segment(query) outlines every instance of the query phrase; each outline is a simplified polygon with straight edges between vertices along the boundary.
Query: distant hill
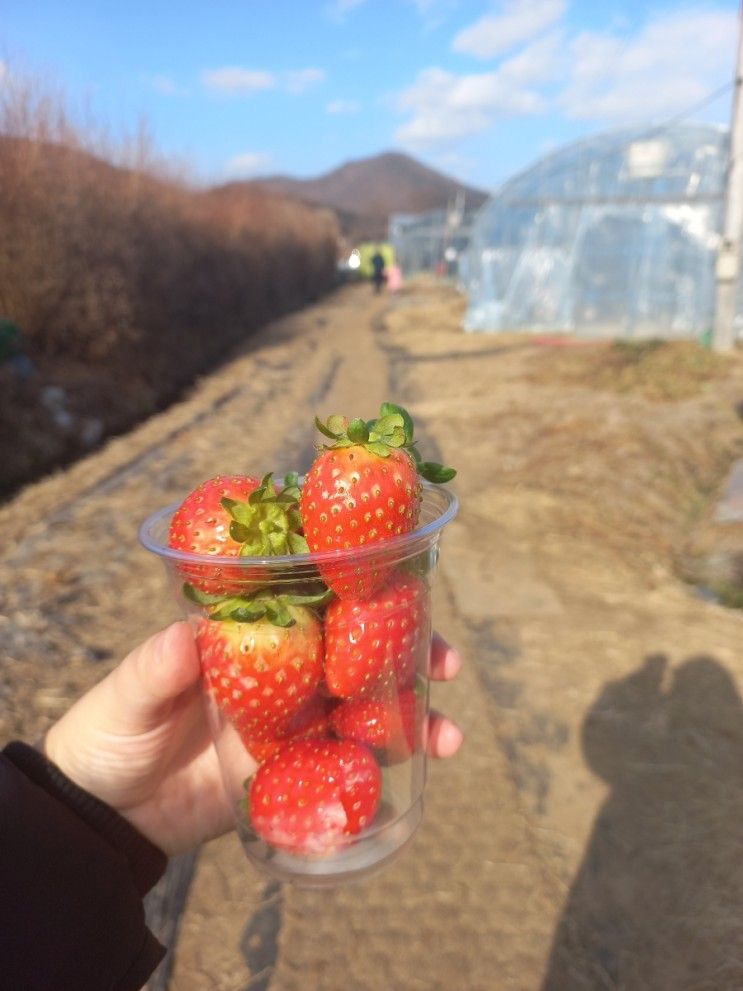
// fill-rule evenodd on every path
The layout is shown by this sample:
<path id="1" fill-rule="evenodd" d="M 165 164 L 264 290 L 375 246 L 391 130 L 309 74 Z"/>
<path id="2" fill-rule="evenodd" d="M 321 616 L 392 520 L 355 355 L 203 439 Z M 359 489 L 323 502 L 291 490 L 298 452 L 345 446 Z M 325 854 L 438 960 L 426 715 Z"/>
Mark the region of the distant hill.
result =
<path id="1" fill-rule="evenodd" d="M 487 194 L 436 171 L 402 153 L 388 152 L 373 157 L 349 162 L 321 176 L 310 179 L 299 179 L 286 176 L 269 176 L 234 185 L 253 185 L 276 194 L 331 208 L 336 212 L 343 233 L 351 240 L 376 239 L 386 236 L 388 216 L 393 213 L 415 213 L 448 206 L 458 192 L 464 192 L 466 207 L 477 207 L 487 199 Z"/>

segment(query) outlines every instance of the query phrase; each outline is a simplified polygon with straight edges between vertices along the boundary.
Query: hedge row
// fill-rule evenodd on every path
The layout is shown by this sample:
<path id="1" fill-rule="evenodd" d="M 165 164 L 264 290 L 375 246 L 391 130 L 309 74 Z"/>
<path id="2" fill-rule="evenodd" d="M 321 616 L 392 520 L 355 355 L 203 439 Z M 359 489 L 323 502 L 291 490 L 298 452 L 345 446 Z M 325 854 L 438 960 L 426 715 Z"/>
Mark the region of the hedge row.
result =
<path id="1" fill-rule="evenodd" d="M 240 185 L 201 191 L 136 170 L 118 168 L 78 148 L 23 138 L 0 138 L 0 317 L 18 324 L 26 354 L 38 371 L 26 382 L 17 381 L 7 362 L 0 369 L 0 495 L 85 452 L 93 435 L 117 433 L 171 401 L 200 374 L 219 363 L 229 349 L 265 323 L 320 296 L 335 284 L 338 231 L 334 215 Z M 76 423 L 100 422 L 100 430 L 64 428 L 65 415 L 50 416 L 49 407 L 62 400 L 50 388 L 62 387 Z"/>

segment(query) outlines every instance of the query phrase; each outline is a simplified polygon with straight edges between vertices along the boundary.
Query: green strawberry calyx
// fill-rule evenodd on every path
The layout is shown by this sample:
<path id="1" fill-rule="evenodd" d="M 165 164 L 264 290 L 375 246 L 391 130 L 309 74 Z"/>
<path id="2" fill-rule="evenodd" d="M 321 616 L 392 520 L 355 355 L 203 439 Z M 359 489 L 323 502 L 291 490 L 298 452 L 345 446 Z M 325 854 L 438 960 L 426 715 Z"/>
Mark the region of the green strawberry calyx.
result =
<path id="1" fill-rule="evenodd" d="M 259 487 L 252 492 L 247 501 L 240 501 L 225 497 L 221 499 L 221 504 L 231 517 L 230 536 L 241 545 L 240 556 L 270 556 L 308 553 L 308 545 L 302 533 L 302 522 L 298 505 L 300 492 L 297 473 L 290 473 L 285 476 L 283 487 L 277 492 L 273 482 L 272 473 L 268 473 L 263 478 Z"/>
<path id="2" fill-rule="evenodd" d="M 340 415 L 331 415 L 324 423 L 317 416 L 314 423 L 318 431 L 334 443 L 322 446 L 327 450 L 361 446 L 370 452 L 382 457 L 387 457 L 395 450 L 405 450 L 414 460 L 418 473 L 427 481 L 439 484 L 450 481 L 456 474 L 456 470 L 435 462 L 423 461 L 417 449 L 414 437 L 414 424 L 411 416 L 402 406 L 386 402 L 381 404 L 379 417 L 373 420 L 365 421 L 360 418 L 348 419 Z"/>
<path id="3" fill-rule="evenodd" d="M 296 620 L 289 607 L 323 608 L 333 597 L 332 591 L 323 586 L 315 591 L 300 593 L 287 592 L 278 594 L 264 588 L 246 596 L 220 596 L 203 592 L 188 583 L 183 584 L 183 594 L 187 599 L 205 608 L 211 620 L 247 623 L 266 619 L 275 626 L 288 627 L 295 625 Z"/>

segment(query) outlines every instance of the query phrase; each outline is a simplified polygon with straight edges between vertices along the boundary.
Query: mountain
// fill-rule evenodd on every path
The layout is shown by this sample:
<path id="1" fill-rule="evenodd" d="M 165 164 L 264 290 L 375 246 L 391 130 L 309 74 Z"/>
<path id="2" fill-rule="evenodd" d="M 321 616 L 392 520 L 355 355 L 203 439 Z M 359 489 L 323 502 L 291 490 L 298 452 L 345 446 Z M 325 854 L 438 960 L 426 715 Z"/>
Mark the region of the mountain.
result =
<path id="1" fill-rule="evenodd" d="M 416 213 L 448 206 L 459 192 L 464 193 L 465 206 L 475 208 L 487 200 L 487 194 L 436 171 L 402 153 L 388 152 L 368 158 L 349 162 L 319 177 L 308 179 L 299 179 L 281 175 L 261 177 L 246 183 L 276 194 L 331 208 L 336 212 L 343 233 L 351 240 L 376 239 L 386 236 L 388 218 L 391 213 Z"/>

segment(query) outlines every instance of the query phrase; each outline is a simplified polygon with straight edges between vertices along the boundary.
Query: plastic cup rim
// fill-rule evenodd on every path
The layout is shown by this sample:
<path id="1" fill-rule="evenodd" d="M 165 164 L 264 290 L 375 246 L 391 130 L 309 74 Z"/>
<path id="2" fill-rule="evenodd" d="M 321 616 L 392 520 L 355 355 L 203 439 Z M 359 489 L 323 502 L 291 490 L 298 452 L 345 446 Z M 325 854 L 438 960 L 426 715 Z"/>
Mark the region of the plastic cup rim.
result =
<path id="1" fill-rule="evenodd" d="M 359 561 L 382 554 L 391 559 L 404 559 L 408 548 L 414 549 L 428 544 L 456 516 L 459 506 L 459 501 L 455 493 L 446 487 L 423 480 L 421 490 L 434 492 L 446 500 L 446 506 L 440 515 L 412 531 L 361 547 L 307 553 L 257 557 L 247 556 L 229 558 L 230 568 L 263 566 L 273 569 L 312 567 L 333 562 L 336 566 L 344 561 Z M 153 536 L 153 529 L 165 518 L 175 512 L 181 503 L 175 502 L 159 509 L 145 518 L 139 529 L 139 540 L 144 548 L 160 557 L 185 565 L 213 565 L 220 559 L 220 555 L 198 554 L 173 548 L 156 540 Z M 305 477 L 300 476 L 300 485 Z"/>

